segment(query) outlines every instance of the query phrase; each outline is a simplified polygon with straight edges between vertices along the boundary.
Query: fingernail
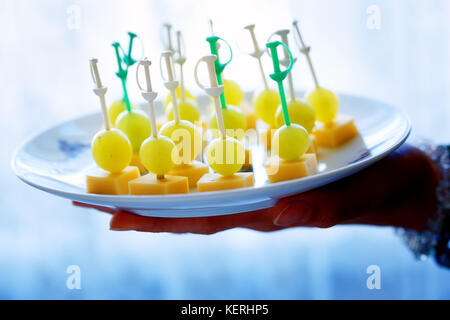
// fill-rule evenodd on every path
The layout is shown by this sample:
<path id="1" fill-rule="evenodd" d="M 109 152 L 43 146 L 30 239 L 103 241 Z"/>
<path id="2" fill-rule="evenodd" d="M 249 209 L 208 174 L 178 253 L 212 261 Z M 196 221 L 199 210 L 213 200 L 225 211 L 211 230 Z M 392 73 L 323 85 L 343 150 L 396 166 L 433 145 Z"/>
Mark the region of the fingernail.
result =
<path id="1" fill-rule="evenodd" d="M 277 217 L 274 220 L 274 225 L 285 227 L 296 225 L 301 225 L 307 223 L 310 218 L 312 213 L 312 209 L 308 203 L 302 202 L 296 201 L 298 202 L 291 203 L 281 210 Z"/>

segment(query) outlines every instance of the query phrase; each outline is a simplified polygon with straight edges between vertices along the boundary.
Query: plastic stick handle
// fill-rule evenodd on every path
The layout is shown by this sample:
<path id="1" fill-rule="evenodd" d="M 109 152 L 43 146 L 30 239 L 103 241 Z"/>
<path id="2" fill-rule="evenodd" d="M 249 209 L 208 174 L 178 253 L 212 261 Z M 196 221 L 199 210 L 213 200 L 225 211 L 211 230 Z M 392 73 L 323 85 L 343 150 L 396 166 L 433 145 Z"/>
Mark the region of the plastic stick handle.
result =
<path id="1" fill-rule="evenodd" d="M 289 49 L 289 44 L 288 35 L 291 31 L 288 29 L 283 29 L 275 32 L 269 37 L 269 42 L 275 36 L 279 36 L 281 40 L 282 44 L 283 42 Z M 292 73 L 288 73 L 288 81 L 289 89 L 291 100 L 295 100 L 295 91 L 293 82 Z M 283 59 L 280 60 L 280 64 L 287 68 L 290 63 L 290 58 L 286 49 L 284 49 L 283 52 Z M 294 58 L 293 63 L 295 63 L 296 59 Z"/>
<path id="2" fill-rule="evenodd" d="M 96 85 L 96 88 L 102 88 L 102 85 L 98 69 L 97 64 L 99 59 L 93 58 L 89 60 L 90 64 L 90 67 L 91 75 L 95 85 Z"/>
<path id="3" fill-rule="evenodd" d="M 173 64 L 173 52 L 171 51 L 163 51 L 161 54 L 160 65 L 161 75 L 164 81 L 165 81 L 165 85 L 167 86 L 167 83 L 171 83 L 175 82 L 175 89 L 178 85 L 178 82 L 175 80 Z M 164 63 L 166 67 L 167 78 L 166 75 L 165 77 L 162 67 Z"/>
<path id="4" fill-rule="evenodd" d="M 214 36 L 214 28 L 212 19 L 208 19 L 208 22 L 210 31 L 210 35 L 213 36 Z"/>
<path id="5" fill-rule="evenodd" d="M 205 39 L 209 43 L 210 47 L 211 54 L 215 55 L 217 58 L 215 62 L 214 61 L 215 67 L 217 80 L 219 85 L 222 85 L 223 83 L 222 77 L 222 73 L 226 66 L 231 62 L 233 54 L 232 51 L 231 46 L 223 39 L 219 37 L 215 36 L 212 36 Z M 228 47 L 230 52 L 230 57 L 228 61 L 224 63 L 221 63 L 220 60 L 218 52 L 218 42 L 219 40 L 223 41 Z M 226 108 L 226 104 L 225 95 L 222 93 L 220 97 L 221 105 L 222 103 L 222 108 Z"/>
<path id="6" fill-rule="evenodd" d="M 143 92 L 152 92 L 152 88 L 150 75 L 149 68 L 151 64 L 151 60 L 150 62 L 146 57 L 144 60 L 139 61 L 139 62 L 136 69 L 136 81 L 138 86 L 142 93 Z M 146 81 L 146 90 L 143 89 L 140 83 L 139 78 L 139 72 L 138 72 L 141 66 L 145 67 L 144 68 Z"/>
<path id="7" fill-rule="evenodd" d="M 115 42 L 111 45 L 114 47 L 119 70 L 115 73 L 121 80 L 123 92 L 124 95 L 123 100 L 125 103 L 126 108 L 128 112 L 131 112 L 131 107 L 130 103 L 126 86 L 126 81 L 128 73 L 128 65 L 126 65 L 126 68 L 123 68 L 122 63 L 122 59 L 119 52 L 120 49 L 123 53 L 123 50 L 118 42 Z"/>
<path id="8" fill-rule="evenodd" d="M 223 93 L 224 88 L 223 84 L 218 84 L 215 67 L 215 62 L 218 58 L 214 55 L 208 55 L 201 58 L 196 64 L 194 72 L 195 80 L 198 86 L 206 92 L 210 96 L 213 98 L 215 107 L 216 115 L 217 120 L 220 133 L 222 137 L 225 137 L 225 128 L 223 119 L 222 110 L 220 103 L 219 98 Z M 198 75 L 198 68 L 201 62 L 205 62 L 208 68 L 209 82 L 209 86 L 207 87 L 200 82 Z"/>
<path id="9" fill-rule="evenodd" d="M 297 34 L 302 47 L 301 49 L 307 49 L 307 46 L 306 46 L 300 31 L 298 25 L 298 21 L 296 20 L 294 20 L 293 23 L 292 23 L 295 30 Z"/>
<path id="10" fill-rule="evenodd" d="M 278 86 L 285 124 L 290 127 L 290 120 L 288 111 L 287 106 L 285 94 L 282 82 L 290 72 L 293 66 L 293 60 L 292 55 L 288 47 L 284 43 L 278 41 L 270 42 L 265 45 L 270 50 L 274 68 L 274 73 L 270 74 L 270 78 L 278 83 Z M 289 67 L 283 71 L 281 71 L 280 66 L 280 62 L 278 56 L 277 47 L 281 45 L 287 50 L 290 61 Z"/>
<path id="11" fill-rule="evenodd" d="M 170 92 L 172 105 L 173 105 L 173 109 L 174 119 L 176 123 L 180 123 L 180 117 L 177 98 L 176 95 L 176 89 L 179 84 L 175 79 L 173 69 L 173 51 L 165 51 L 161 53 L 160 64 L 160 68 L 161 76 L 164 80 L 164 84 Z M 163 63 L 166 66 L 167 78 L 165 76 L 163 70 Z"/>
<path id="12" fill-rule="evenodd" d="M 249 54 L 258 60 L 258 63 L 262 77 L 265 88 L 267 91 L 269 88 L 261 60 L 262 55 L 264 54 L 264 50 L 261 50 L 258 45 L 254 29 L 255 29 L 255 25 L 253 24 L 245 27 L 243 28 L 249 31 L 251 36 L 254 49 L 254 52 Z"/>
<path id="13" fill-rule="evenodd" d="M 185 102 L 185 90 L 184 81 L 183 66 L 186 61 L 186 57 L 184 56 L 184 52 L 183 39 L 181 31 L 177 31 L 176 35 L 177 37 L 177 47 L 175 63 L 179 64 L 180 76 L 180 93 L 181 101 Z"/>
<path id="14" fill-rule="evenodd" d="M 293 22 L 293 26 L 296 33 L 300 42 L 300 51 L 306 56 L 307 60 L 316 88 L 319 88 L 319 85 L 315 70 L 314 69 L 311 58 L 310 57 L 310 50 L 311 48 L 306 46 L 302 37 L 300 30 L 298 26 L 298 22 L 299 21 L 295 20 Z"/>
<path id="15" fill-rule="evenodd" d="M 157 97 L 157 93 L 152 91 L 150 72 L 149 68 L 152 62 L 146 59 L 139 61 L 136 70 L 136 78 L 137 84 L 139 88 L 144 99 L 147 100 L 149 108 L 149 112 L 151 123 L 152 136 L 157 137 L 157 131 L 156 116 L 154 108 L 154 101 Z M 140 83 L 139 78 L 139 70 L 142 65 L 144 67 L 146 83 L 146 90 L 143 89 Z"/>
<path id="16" fill-rule="evenodd" d="M 184 39 L 181 31 L 179 29 L 176 33 L 177 43 L 177 47 L 175 51 L 176 54 L 175 57 L 174 61 L 179 64 L 181 64 L 185 63 L 186 60 L 185 53 Z"/>
<path id="17" fill-rule="evenodd" d="M 124 61 L 125 63 L 128 67 L 136 63 L 137 62 L 136 60 L 132 58 L 132 53 L 133 43 L 134 39 L 138 36 L 136 34 L 132 32 L 128 32 L 129 37 L 129 41 L 128 52 L 124 57 Z"/>
<path id="18" fill-rule="evenodd" d="M 162 35 L 162 40 L 166 50 L 169 51 L 173 51 L 174 49 L 172 44 L 172 40 L 171 33 L 172 25 L 169 23 L 165 23 L 163 26 L 163 31 L 167 32 L 166 33 L 166 39 L 167 41 L 164 40 L 164 35 Z"/>
<path id="19" fill-rule="evenodd" d="M 115 50 L 116 58 L 118 66 L 118 70 L 116 73 L 117 76 L 121 79 L 126 79 L 127 77 L 127 70 L 128 68 L 126 64 L 125 65 L 125 69 L 123 66 L 124 61 L 122 59 L 120 52 L 125 56 L 124 52 L 119 42 L 113 42 L 112 45 L 113 46 Z"/>
<path id="20" fill-rule="evenodd" d="M 214 24 L 211 18 L 209 20 L 208 18 L 209 29 L 210 31 L 210 35 L 213 36 L 215 35 L 214 30 Z M 217 43 L 217 49 L 220 49 L 220 43 Z"/>
<path id="21" fill-rule="evenodd" d="M 110 130 L 111 127 L 109 119 L 105 100 L 105 96 L 107 89 L 106 87 L 103 87 L 101 81 L 97 65 L 98 61 L 98 59 L 94 58 L 89 60 L 90 64 L 90 69 L 92 78 L 95 84 L 94 93 L 99 97 L 101 106 L 102 114 L 105 127 L 106 130 Z"/>
<path id="22" fill-rule="evenodd" d="M 274 36 L 279 36 L 281 42 L 282 42 L 288 46 L 289 47 L 288 39 L 288 35 L 290 31 L 287 29 L 280 29 L 282 30 L 278 30 L 271 34 L 269 38 L 268 37 L 268 42 L 271 42 Z M 280 64 L 286 67 L 289 65 L 290 61 L 290 59 L 288 53 L 286 49 L 284 49 L 283 52 L 283 57 L 284 58 L 280 59 Z M 271 54 L 270 51 L 269 54 Z"/>

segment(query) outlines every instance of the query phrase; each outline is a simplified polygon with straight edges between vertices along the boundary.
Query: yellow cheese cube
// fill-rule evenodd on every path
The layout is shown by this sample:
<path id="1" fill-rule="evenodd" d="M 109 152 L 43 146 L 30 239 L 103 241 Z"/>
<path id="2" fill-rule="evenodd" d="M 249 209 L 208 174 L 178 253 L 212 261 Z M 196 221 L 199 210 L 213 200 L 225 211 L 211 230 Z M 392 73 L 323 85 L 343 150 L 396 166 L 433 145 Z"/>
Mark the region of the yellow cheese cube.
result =
<path id="1" fill-rule="evenodd" d="M 209 169 L 207 165 L 199 161 L 194 160 L 189 164 L 183 164 L 175 166 L 168 174 L 170 175 L 187 177 L 188 179 L 189 187 L 194 187 L 197 185 L 197 181 L 205 174 L 209 172 Z"/>
<path id="2" fill-rule="evenodd" d="M 201 120 L 200 123 L 200 127 L 204 133 L 205 132 L 206 132 L 208 128 L 208 122 L 203 120 Z"/>
<path id="3" fill-rule="evenodd" d="M 257 117 L 254 111 L 254 109 L 252 105 L 245 101 L 241 104 L 241 108 L 246 118 L 247 128 L 248 129 L 256 129 Z"/>
<path id="4" fill-rule="evenodd" d="M 139 177 L 140 176 L 139 169 L 134 166 L 127 166 L 122 172 L 116 173 L 110 173 L 99 168 L 96 169 L 89 172 L 86 177 L 86 188 L 88 193 L 101 194 L 108 194 L 117 195 L 128 194 L 128 182 Z"/>
<path id="5" fill-rule="evenodd" d="M 252 172 L 240 172 L 233 175 L 225 177 L 216 173 L 210 173 L 206 174 L 198 181 L 197 186 L 199 192 L 217 191 L 220 190 L 235 189 L 247 187 L 250 187 L 254 185 L 254 178 Z"/>
<path id="6" fill-rule="evenodd" d="M 158 179 L 155 174 L 150 173 L 128 182 L 129 189 L 129 193 L 133 195 L 153 195 L 170 194 L 189 193 L 189 189 L 188 180 L 186 177 L 175 176 L 169 175 L 165 175 L 163 179 Z"/>
<path id="7" fill-rule="evenodd" d="M 256 114 L 254 112 L 250 112 L 245 114 L 246 118 L 247 125 L 247 129 L 254 129 L 256 128 L 257 118 Z"/>
<path id="8" fill-rule="evenodd" d="M 244 167 L 247 167 L 252 166 L 252 159 L 251 150 L 249 148 L 245 148 L 245 158 Z"/>
<path id="9" fill-rule="evenodd" d="M 268 150 L 270 150 L 271 149 L 272 139 L 276 131 L 277 130 L 270 127 L 266 127 L 268 128 L 264 128 L 264 130 L 260 132 L 260 141 L 261 141 L 263 145 L 265 145 Z"/>
<path id="10" fill-rule="evenodd" d="M 315 136 L 311 135 L 310 136 L 311 143 L 310 146 L 306 152 L 307 153 L 311 153 L 316 155 L 317 158 L 318 154 L 318 147 L 316 141 Z"/>
<path id="11" fill-rule="evenodd" d="M 352 117 L 345 115 L 338 115 L 334 121 L 326 124 L 319 122 L 316 123 L 316 129 L 313 133 L 315 136 L 316 141 L 318 145 L 331 148 L 337 147 L 347 142 L 357 135 L 358 135 L 358 130 L 355 125 L 354 120 Z"/>
<path id="12" fill-rule="evenodd" d="M 311 153 L 306 153 L 298 160 L 291 161 L 287 161 L 283 160 L 276 156 L 270 158 L 266 164 L 266 169 L 268 176 L 270 182 L 272 183 L 300 178 L 312 175 L 317 173 L 317 160 L 315 154 Z"/>
<path id="13" fill-rule="evenodd" d="M 143 165 L 140 160 L 140 157 L 138 152 L 134 152 L 130 163 L 130 166 L 134 166 L 138 167 L 139 170 L 141 174 L 143 174 L 147 172 L 147 170 Z"/>

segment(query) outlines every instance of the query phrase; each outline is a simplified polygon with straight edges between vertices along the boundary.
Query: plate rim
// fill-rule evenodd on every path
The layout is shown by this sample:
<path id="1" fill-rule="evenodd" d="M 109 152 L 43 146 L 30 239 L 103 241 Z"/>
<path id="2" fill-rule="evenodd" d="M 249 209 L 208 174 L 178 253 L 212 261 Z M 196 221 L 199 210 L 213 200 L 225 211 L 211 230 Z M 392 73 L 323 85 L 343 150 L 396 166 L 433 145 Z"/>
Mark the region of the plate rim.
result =
<path id="1" fill-rule="evenodd" d="M 386 105 L 396 110 L 405 120 L 406 127 L 402 135 L 392 145 L 392 146 L 379 154 L 329 171 L 319 173 L 315 175 L 291 180 L 268 184 L 258 187 L 248 187 L 244 188 L 227 190 L 181 194 L 159 195 L 107 195 L 91 194 L 79 192 L 73 192 L 57 189 L 39 184 L 27 179 L 17 167 L 17 158 L 20 151 L 31 141 L 51 129 L 66 125 L 71 122 L 96 114 L 99 112 L 88 113 L 75 118 L 64 121 L 39 131 L 23 141 L 14 151 L 11 160 L 11 166 L 16 176 L 21 180 L 27 184 L 42 191 L 70 199 L 74 197 L 93 199 L 90 201 L 108 201 L 117 200 L 122 203 L 131 201 L 141 203 L 147 201 L 167 199 L 199 199 L 209 197 L 221 198 L 244 192 L 251 194 L 261 192 L 261 190 L 268 191 L 297 184 L 299 182 L 307 182 L 318 179 L 325 179 L 334 176 L 345 177 L 347 171 L 349 175 L 363 169 L 377 161 L 385 157 L 400 147 L 406 141 L 410 134 L 412 129 L 411 120 L 405 111 L 389 103 L 374 98 L 351 94 L 340 94 L 338 95 L 354 98 L 368 100 Z"/>

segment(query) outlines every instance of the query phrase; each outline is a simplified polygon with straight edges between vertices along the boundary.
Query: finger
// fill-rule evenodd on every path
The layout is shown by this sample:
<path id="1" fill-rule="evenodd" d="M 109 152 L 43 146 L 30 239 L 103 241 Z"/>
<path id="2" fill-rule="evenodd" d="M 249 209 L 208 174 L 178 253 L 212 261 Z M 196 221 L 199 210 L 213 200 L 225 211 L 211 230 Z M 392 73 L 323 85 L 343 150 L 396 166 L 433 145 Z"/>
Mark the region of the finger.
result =
<path id="1" fill-rule="evenodd" d="M 255 211 L 246 213 L 205 218 L 160 218 L 140 216 L 127 211 L 73 201 L 73 205 L 85 208 L 95 209 L 107 213 L 114 214 L 110 224 L 112 230 L 121 231 L 132 230 L 150 232 L 163 232 L 186 233 L 210 234 L 229 229 L 238 227 L 247 228 L 260 231 L 272 231 L 279 230 L 281 227 L 274 226 L 272 222 L 271 215 L 268 211 L 269 209 Z"/>
<path id="2" fill-rule="evenodd" d="M 271 218 L 272 214 L 271 208 L 251 212 L 228 215 L 210 217 L 188 218 L 168 218 L 146 217 L 124 212 L 119 212 L 112 218 L 110 226 L 112 230 L 122 231 L 131 230 L 146 232 L 163 232 L 180 233 L 213 234 L 225 230 L 240 227 L 263 231 L 273 231 L 281 228 L 277 226 L 274 226 Z"/>
<path id="3" fill-rule="evenodd" d="M 113 215 L 119 212 L 120 212 L 120 210 L 107 207 L 89 204 L 75 201 L 72 201 L 72 203 L 75 207 L 76 206 L 84 208 L 96 209 L 96 210 L 108 213 L 113 214 Z"/>
<path id="4" fill-rule="evenodd" d="M 328 228 L 337 224 L 337 208 L 339 205 L 339 192 L 331 189 L 324 188 L 317 190 L 308 192 L 298 195 L 282 199 L 275 207 L 273 211 L 273 224 L 280 227 L 309 226 L 324 228 Z"/>
<path id="5" fill-rule="evenodd" d="M 274 209 L 274 224 L 285 227 L 300 225 L 327 228 L 343 222 L 355 219 L 367 212 L 374 212 L 386 203 L 398 202 L 404 199 L 416 189 L 418 185 L 426 182 L 428 190 L 434 190 L 436 183 L 434 177 L 433 168 L 430 164 L 429 159 L 420 150 L 405 145 L 387 157 L 361 172 L 316 190 L 308 192 L 281 200 Z"/>

